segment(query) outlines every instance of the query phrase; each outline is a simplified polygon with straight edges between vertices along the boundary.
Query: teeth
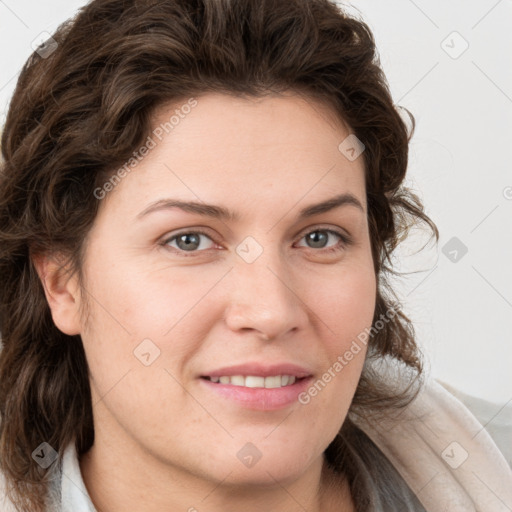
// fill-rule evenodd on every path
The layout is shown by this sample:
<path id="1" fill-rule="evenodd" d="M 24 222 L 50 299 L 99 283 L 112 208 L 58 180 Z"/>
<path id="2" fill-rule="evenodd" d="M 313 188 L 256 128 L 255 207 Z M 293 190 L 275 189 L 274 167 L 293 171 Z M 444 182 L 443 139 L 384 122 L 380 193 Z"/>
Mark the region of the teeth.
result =
<path id="1" fill-rule="evenodd" d="M 277 375 L 279 376 L 269 376 L 265 377 L 265 383 L 264 381 L 265 388 L 277 388 L 281 387 L 281 376 Z"/>
<path id="2" fill-rule="evenodd" d="M 280 375 L 263 377 L 259 376 L 248 376 L 236 375 L 234 376 L 208 377 L 212 382 L 224 384 L 230 384 L 235 386 L 239 386 L 253 388 L 278 388 L 291 385 L 295 383 L 296 377 L 288 375 Z"/>
<path id="3" fill-rule="evenodd" d="M 230 381 L 232 385 L 239 386 L 244 386 L 244 384 L 245 380 L 243 376 L 239 375 L 235 376 L 231 376 Z"/>
<path id="4" fill-rule="evenodd" d="M 245 383 L 241 385 L 243 385 L 246 387 L 254 388 L 257 387 L 261 387 L 259 388 L 265 387 L 265 379 L 264 377 L 254 376 L 246 376 L 245 379 Z"/>

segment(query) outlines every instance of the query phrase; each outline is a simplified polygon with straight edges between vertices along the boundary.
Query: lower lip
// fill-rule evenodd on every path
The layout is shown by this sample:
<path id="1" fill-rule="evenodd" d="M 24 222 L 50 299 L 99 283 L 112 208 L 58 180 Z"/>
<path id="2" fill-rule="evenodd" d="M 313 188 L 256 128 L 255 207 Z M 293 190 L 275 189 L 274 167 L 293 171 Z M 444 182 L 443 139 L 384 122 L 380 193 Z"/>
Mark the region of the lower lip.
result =
<path id="1" fill-rule="evenodd" d="M 228 399 L 236 402 L 241 406 L 248 409 L 266 411 L 276 410 L 285 408 L 298 401 L 298 395 L 307 389 L 314 377 L 308 377 L 297 381 L 293 384 L 279 388 L 251 388 L 226 384 L 216 383 L 204 378 L 199 379 L 206 388 L 219 395 Z"/>

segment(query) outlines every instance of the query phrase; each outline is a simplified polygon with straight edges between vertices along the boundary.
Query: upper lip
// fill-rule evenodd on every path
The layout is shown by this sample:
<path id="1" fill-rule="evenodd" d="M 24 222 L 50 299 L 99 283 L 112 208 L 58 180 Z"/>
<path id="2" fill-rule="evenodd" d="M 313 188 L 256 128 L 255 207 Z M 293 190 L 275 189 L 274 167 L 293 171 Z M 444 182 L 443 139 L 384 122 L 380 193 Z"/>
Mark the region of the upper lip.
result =
<path id="1" fill-rule="evenodd" d="M 263 377 L 281 375 L 287 375 L 294 376 L 297 378 L 308 377 L 313 373 L 305 367 L 290 363 L 279 363 L 269 364 L 258 362 L 249 362 L 243 364 L 233 365 L 228 367 L 224 367 L 207 373 L 201 376 L 208 377 L 235 376 L 235 375 L 252 376 L 259 376 Z"/>

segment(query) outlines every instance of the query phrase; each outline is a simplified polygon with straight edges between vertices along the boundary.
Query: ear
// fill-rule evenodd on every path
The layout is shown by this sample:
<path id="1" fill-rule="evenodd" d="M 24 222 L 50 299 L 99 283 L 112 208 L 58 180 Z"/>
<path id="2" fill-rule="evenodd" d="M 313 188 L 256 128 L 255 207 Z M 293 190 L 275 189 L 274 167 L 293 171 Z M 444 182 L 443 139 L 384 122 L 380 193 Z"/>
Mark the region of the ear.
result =
<path id="1" fill-rule="evenodd" d="M 80 292 L 76 275 L 70 275 L 69 266 L 64 263 L 65 260 L 59 255 L 39 255 L 32 255 L 32 260 L 43 286 L 45 293 L 51 312 L 53 320 L 59 330 L 68 335 L 79 335 L 81 330 L 79 309 L 80 305 Z"/>

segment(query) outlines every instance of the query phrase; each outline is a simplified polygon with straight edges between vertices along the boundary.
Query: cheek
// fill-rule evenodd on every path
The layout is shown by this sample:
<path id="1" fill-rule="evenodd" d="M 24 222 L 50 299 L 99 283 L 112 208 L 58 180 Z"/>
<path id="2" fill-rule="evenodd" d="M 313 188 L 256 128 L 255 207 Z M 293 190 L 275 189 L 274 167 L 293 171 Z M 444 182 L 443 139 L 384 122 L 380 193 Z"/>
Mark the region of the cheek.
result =
<path id="1" fill-rule="evenodd" d="M 208 297 L 209 292 L 226 272 L 220 268 L 202 272 L 195 268 L 176 268 L 140 269 L 132 263 L 128 265 L 121 258 L 110 264 L 107 256 L 101 260 L 97 260 L 88 269 L 86 292 L 90 307 L 91 315 L 83 327 L 82 336 L 93 383 L 99 396 L 105 393 L 129 372 L 131 377 L 134 373 L 148 369 L 164 372 L 166 368 L 173 372 L 178 379 L 182 380 L 181 369 L 200 347 L 202 341 L 206 338 L 214 320 L 219 318 L 218 308 Z M 143 375 L 142 385 L 154 390 L 156 383 L 145 383 L 150 374 L 155 375 L 153 371 Z M 166 382 L 171 378 L 166 373 L 161 380 Z"/>
<path id="2" fill-rule="evenodd" d="M 150 338 L 163 339 L 177 326 L 182 323 L 219 280 L 225 271 L 221 269 L 211 269 L 204 271 L 192 266 L 181 268 L 173 267 L 165 262 L 156 267 L 138 265 L 132 261 L 127 263 L 120 259 L 109 265 L 108 261 L 95 265 L 90 271 L 88 288 L 94 298 L 95 322 L 110 330 L 118 331 L 122 335 L 130 334 L 137 338 Z"/>
<path id="3" fill-rule="evenodd" d="M 372 267 L 347 269 L 339 275 L 328 280 L 310 292 L 308 303 L 314 304 L 314 311 L 319 320 L 320 327 L 325 334 L 322 348 L 325 352 L 326 358 L 319 381 L 309 390 L 302 403 L 316 400 L 324 407 L 331 409 L 334 403 L 339 404 L 340 408 L 336 410 L 340 421 L 348 409 L 359 380 L 365 360 L 369 338 L 368 333 L 371 327 L 375 310 L 376 280 Z"/>
<path id="4" fill-rule="evenodd" d="M 328 278 L 324 278 L 317 286 L 309 288 L 308 304 L 312 304 L 314 312 L 325 325 L 331 335 L 330 350 L 343 350 L 351 340 L 355 338 L 367 328 L 371 326 L 375 309 L 376 287 L 376 279 L 371 266 L 357 266 L 341 268 L 337 275 L 332 275 Z"/>

